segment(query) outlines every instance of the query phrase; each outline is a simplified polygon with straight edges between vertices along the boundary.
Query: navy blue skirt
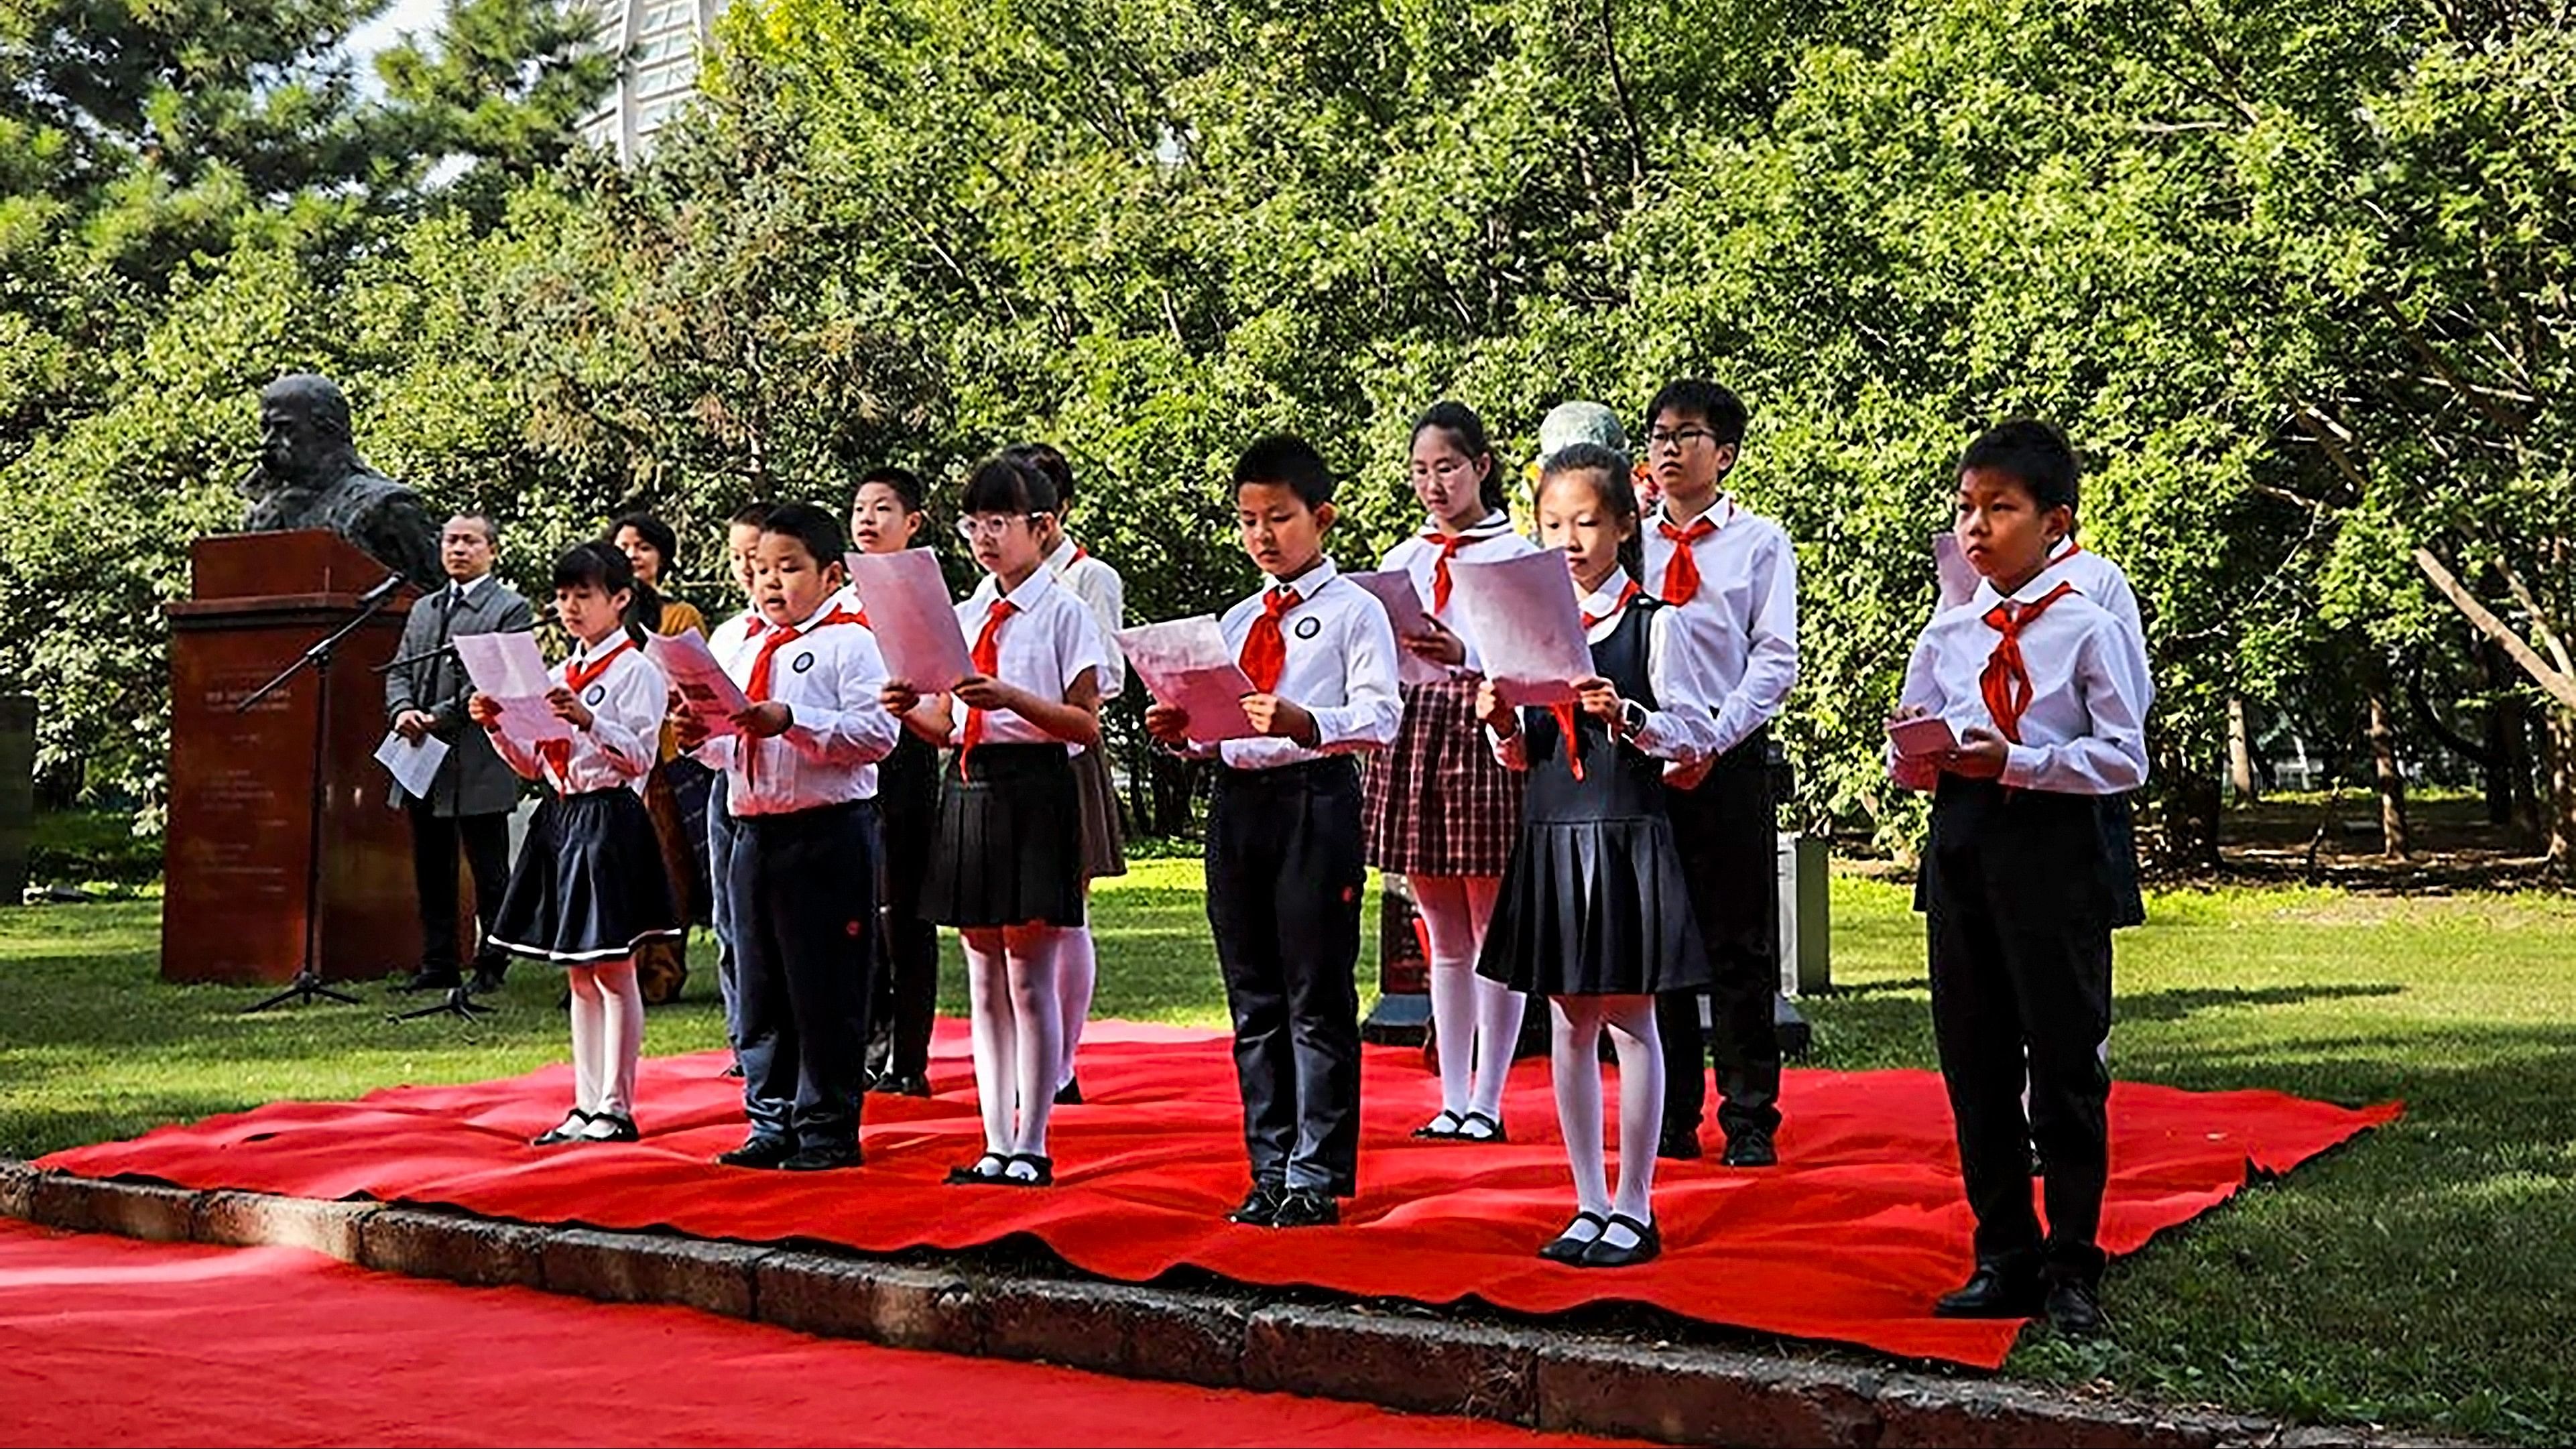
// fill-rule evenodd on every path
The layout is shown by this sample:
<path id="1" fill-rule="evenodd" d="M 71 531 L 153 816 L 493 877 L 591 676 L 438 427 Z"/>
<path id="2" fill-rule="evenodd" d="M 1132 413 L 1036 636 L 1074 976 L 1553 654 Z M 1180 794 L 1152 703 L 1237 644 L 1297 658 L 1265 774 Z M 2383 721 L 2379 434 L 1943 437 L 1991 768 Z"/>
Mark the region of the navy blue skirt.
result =
<path id="1" fill-rule="evenodd" d="M 634 791 L 620 787 L 549 799 L 536 810 L 492 930 L 493 943 L 512 953 L 565 966 L 594 965 L 631 955 L 644 943 L 681 938 L 684 934 L 650 813 Z"/>

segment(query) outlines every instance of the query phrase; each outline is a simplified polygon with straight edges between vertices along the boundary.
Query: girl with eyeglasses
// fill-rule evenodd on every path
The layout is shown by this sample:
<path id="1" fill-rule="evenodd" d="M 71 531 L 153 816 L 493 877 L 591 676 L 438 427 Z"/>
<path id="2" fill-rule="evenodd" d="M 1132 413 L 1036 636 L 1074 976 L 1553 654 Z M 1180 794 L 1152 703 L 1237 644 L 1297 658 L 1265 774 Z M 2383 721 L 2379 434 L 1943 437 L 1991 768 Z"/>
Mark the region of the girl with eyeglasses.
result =
<path id="1" fill-rule="evenodd" d="M 1044 473 L 1006 457 L 987 460 L 969 475 L 962 494 L 959 529 L 988 575 L 956 612 L 971 649 L 973 672 L 950 693 L 926 698 L 904 681 L 889 681 L 883 702 L 931 745 L 955 745 L 954 767 L 944 773 L 938 822 L 920 906 L 925 917 L 960 929 L 968 967 L 974 1066 L 985 1136 L 984 1153 L 948 1174 L 953 1184 L 1039 1187 L 1054 1181 L 1046 1133 L 1063 1049 L 1056 975 L 1066 932 L 1083 921 L 1078 799 L 1068 746 L 1099 747 L 1099 680 L 1105 668 L 1094 619 L 1046 568 L 1040 538 L 1058 500 Z"/>

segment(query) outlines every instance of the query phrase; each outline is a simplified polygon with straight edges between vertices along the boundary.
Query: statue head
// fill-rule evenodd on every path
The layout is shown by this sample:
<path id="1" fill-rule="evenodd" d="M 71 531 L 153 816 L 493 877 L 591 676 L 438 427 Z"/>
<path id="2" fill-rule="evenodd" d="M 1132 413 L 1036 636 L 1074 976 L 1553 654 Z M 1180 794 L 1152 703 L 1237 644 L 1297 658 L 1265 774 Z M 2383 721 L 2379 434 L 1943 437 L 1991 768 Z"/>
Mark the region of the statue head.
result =
<path id="1" fill-rule="evenodd" d="M 289 374 L 267 385 L 259 395 L 263 470 L 277 486 L 310 491 L 324 487 L 357 467 L 347 400 L 336 384 L 316 374 Z"/>

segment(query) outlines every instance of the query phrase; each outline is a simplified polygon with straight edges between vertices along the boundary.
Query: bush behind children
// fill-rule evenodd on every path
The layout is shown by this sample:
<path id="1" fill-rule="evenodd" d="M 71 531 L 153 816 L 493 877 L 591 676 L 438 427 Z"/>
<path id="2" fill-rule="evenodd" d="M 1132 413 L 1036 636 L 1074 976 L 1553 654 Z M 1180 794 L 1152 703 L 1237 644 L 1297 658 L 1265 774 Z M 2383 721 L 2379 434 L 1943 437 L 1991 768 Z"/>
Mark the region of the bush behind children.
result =
<path id="1" fill-rule="evenodd" d="M 1651 1195 L 1657 1158 L 1696 1158 L 1713 1052 L 1723 1172 L 1770 1169 L 1782 1143 L 1779 1054 L 1769 1026 L 1777 953 L 1768 733 L 1797 677 L 1797 564 L 1786 533 L 1727 490 L 1747 432 L 1743 403 L 1714 383 L 1683 378 L 1657 393 L 1633 464 L 1606 409 L 1559 410 L 1579 432 L 1535 465 L 1535 542 L 1512 531 L 1502 465 L 1473 410 L 1443 401 L 1416 421 L 1406 474 L 1425 521 L 1361 587 L 1329 555 L 1341 484 L 1309 443 L 1277 434 L 1245 447 L 1226 487 L 1259 588 L 1224 610 L 1216 629 L 1248 680 L 1246 738 L 1196 742 L 1188 714 L 1158 699 L 1143 714 L 1152 740 L 1207 767 L 1206 911 L 1230 1012 L 1249 1183 L 1231 1222 L 1281 1230 L 1337 1224 L 1359 1185 L 1362 1088 L 1356 977 L 1362 891 L 1370 864 L 1406 876 L 1431 926 L 1442 1109 L 1412 1136 L 1463 1152 L 1510 1140 L 1500 1101 L 1523 1002 L 1544 999 L 1575 1212 L 1539 1255 L 1576 1270 L 1642 1265 L 1662 1251 Z M 985 575 L 955 612 L 972 668 L 942 693 L 890 677 L 865 612 L 844 584 L 840 520 L 806 504 L 745 508 L 730 540 L 748 605 L 709 644 L 751 705 L 716 733 L 684 724 L 681 742 L 722 774 L 718 916 L 748 1131 L 728 1166 L 813 1171 L 855 1167 L 866 1090 L 925 1094 L 933 923 L 957 928 L 966 954 L 983 1152 L 948 1172 L 957 1186 L 1044 1189 L 1056 1182 L 1052 1110 L 1081 1102 L 1072 1063 L 1091 980 L 1086 884 L 1115 867 L 1086 814 L 1103 698 L 1124 682 L 1117 575 L 1069 537 L 1071 464 L 1039 444 L 979 462 L 957 493 L 958 529 Z M 2076 458 L 2052 428 L 2016 421 L 1978 437 L 1960 459 L 1953 532 L 1982 585 L 1924 627 L 1890 723 L 1891 778 L 1935 800 L 1921 883 L 1937 1037 L 1977 1231 L 1969 1279 L 1934 1312 L 2047 1317 L 2069 1333 L 2099 1331 L 2111 940 L 2136 894 L 2120 799 L 2145 780 L 2142 724 L 2153 695 L 2125 579 L 2075 544 Z M 677 926 L 636 796 L 665 709 L 663 682 L 621 623 L 635 586 L 615 551 L 585 547 L 558 567 L 557 611 L 578 642 L 549 704 L 573 740 L 519 749 L 481 697 L 474 710 L 516 769 L 554 788 L 495 934 L 575 977 L 576 1102 L 545 1144 L 634 1139 L 632 951 Z M 1537 552 L 1561 556 L 1593 664 L 1568 704 L 1514 709 L 1483 676 L 1483 645 L 1451 609 L 1458 573 Z M 926 500 L 911 475 L 879 469 L 856 490 L 850 531 L 869 552 L 918 547 Z M 1409 588 L 1428 623 L 1400 640 L 1374 590 Z M 1620 1067 L 1612 1179 L 1599 1047 L 1606 1033 Z M 2030 892 L 2020 883 L 2072 859 L 2088 863 L 2072 892 Z M 892 1016 L 876 1070 L 867 1061 L 872 1020 Z M 2036 1143 L 2046 1223 L 2027 1182 Z"/>

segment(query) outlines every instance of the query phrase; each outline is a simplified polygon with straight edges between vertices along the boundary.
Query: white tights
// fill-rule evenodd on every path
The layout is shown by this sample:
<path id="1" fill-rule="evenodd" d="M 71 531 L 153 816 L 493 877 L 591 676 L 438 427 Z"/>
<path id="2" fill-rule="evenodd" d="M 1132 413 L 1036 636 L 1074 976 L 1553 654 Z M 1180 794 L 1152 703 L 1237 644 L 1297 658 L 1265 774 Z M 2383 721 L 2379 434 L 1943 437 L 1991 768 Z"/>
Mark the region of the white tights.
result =
<path id="1" fill-rule="evenodd" d="M 1502 984 L 1475 974 L 1501 882 L 1495 877 L 1414 876 L 1406 878 L 1429 937 L 1429 990 L 1444 1112 L 1458 1118 L 1477 1111 L 1499 1122 L 1501 1101 L 1520 1032 L 1526 997 Z"/>
<path id="2" fill-rule="evenodd" d="M 1651 1190 L 1663 1102 L 1663 1064 L 1652 996 L 1552 996 L 1552 1072 L 1560 1126 L 1566 1145 L 1580 1211 L 1606 1217 L 1615 1212 L 1641 1223 L 1652 1223 Z M 1604 1123 L 1598 1043 L 1605 1025 L 1611 1035 L 1619 1066 L 1619 1177 L 1615 1198 L 1607 1188 L 1603 1138 Z M 1633 1240 L 1622 1229 L 1618 1246 L 1629 1246 Z"/>
<path id="3" fill-rule="evenodd" d="M 644 1005 L 632 956 L 591 965 L 570 967 L 565 973 L 571 994 L 570 1025 L 575 1083 L 576 1111 L 632 1118 L 634 1084 L 642 1039 Z"/>
<path id="4" fill-rule="evenodd" d="M 1097 966 L 1094 942 L 1088 922 L 1086 890 L 1085 924 L 1062 932 L 1056 959 L 1056 994 L 1060 1009 L 1061 1061 L 1055 1084 L 1059 1088 L 1074 1080 L 1078 1047 L 1091 1007 L 1096 981 Z"/>
<path id="5" fill-rule="evenodd" d="M 1036 925 L 1003 929 L 978 929 L 961 932 L 969 978 L 973 1059 L 987 1153 L 1008 1157 L 1021 1154 L 1046 1155 L 1047 1126 L 1063 1054 L 1062 1019 L 1056 972 L 1066 929 Z"/>

